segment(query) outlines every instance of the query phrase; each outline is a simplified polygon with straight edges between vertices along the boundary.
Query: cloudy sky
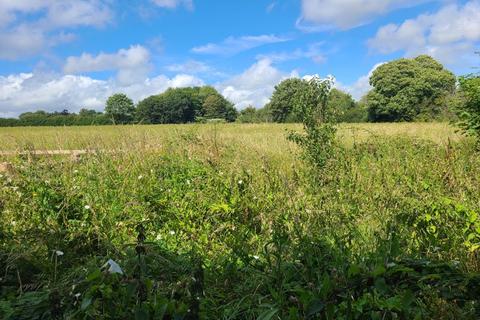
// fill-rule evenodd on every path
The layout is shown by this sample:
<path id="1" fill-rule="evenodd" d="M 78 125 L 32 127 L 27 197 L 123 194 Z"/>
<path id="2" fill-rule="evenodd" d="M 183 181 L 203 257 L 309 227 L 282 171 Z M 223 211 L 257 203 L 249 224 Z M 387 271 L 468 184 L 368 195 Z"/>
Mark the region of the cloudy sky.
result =
<path id="1" fill-rule="evenodd" d="M 457 74 L 469 73 L 480 59 L 473 53 L 480 50 L 480 0 L 464 1 L 436 0 L 175 0 L 0 0 L 0 116 L 16 116 L 22 112 L 41 109 L 50 111 L 66 109 L 76 111 L 83 107 L 102 110 L 107 96 L 122 91 L 136 101 L 150 95 L 163 92 L 166 88 L 209 84 L 214 86 L 241 109 L 248 105 L 262 107 L 268 100 L 275 84 L 288 77 L 314 74 L 335 76 L 338 85 L 358 99 L 369 89 L 368 76 L 377 65 L 392 59 L 427 53 L 438 59 Z"/>

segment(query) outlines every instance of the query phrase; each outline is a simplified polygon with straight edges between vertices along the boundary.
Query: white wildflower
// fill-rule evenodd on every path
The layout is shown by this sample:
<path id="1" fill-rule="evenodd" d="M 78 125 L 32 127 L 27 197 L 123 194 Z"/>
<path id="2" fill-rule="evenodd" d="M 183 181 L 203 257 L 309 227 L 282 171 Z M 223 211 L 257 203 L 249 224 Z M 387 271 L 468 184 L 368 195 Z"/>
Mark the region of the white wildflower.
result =
<path id="1" fill-rule="evenodd" d="M 172 230 L 168 233 L 170 233 L 170 235 L 175 235 L 175 231 Z"/>
<path id="2" fill-rule="evenodd" d="M 239 180 L 238 183 L 240 185 L 244 184 L 243 183 L 243 180 Z"/>
<path id="3" fill-rule="evenodd" d="M 57 250 L 56 249 L 55 254 L 58 256 L 63 256 L 64 254 L 64 252 Z"/>
<path id="4" fill-rule="evenodd" d="M 255 255 L 253 257 L 255 260 L 259 260 L 259 256 Z"/>
<path id="5" fill-rule="evenodd" d="M 110 259 L 101 267 L 104 268 L 108 267 L 107 271 L 110 273 L 115 273 L 123 275 L 123 271 L 120 266 L 116 262 L 111 259 Z"/>
<path id="6" fill-rule="evenodd" d="M 138 178 L 138 180 L 142 180 L 143 179 L 143 175 L 139 175 Z"/>
<path id="7" fill-rule="evenodd" d="M 84 206 L 85 210 L 89 210 L 92 208 L 88 205 L 86 205 Z"/>

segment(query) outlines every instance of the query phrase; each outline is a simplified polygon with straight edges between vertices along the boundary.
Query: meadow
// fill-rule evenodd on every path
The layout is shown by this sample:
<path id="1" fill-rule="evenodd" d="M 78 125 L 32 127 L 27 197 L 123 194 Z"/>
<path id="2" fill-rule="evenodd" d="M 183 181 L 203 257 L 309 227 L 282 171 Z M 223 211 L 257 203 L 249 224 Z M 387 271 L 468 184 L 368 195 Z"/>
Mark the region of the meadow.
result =
<path id="1" fill-rule="evenodd" d="M 294 124 L 213 124 L 39 128 L 0 128 L 0 150 L 24 153 L 0 155 L 0 162 L 9 162 L 9 170 L 0 173 L 0 319 L 460 319 L 480 318 L 480 155 L 472 140 L 462 136 L 448 123 L 396 123 L 392 124 L 343 124 L 339 126 L 335 148 L 324 168 L 318 170 L 302 160 L 298 146 L 286 139 L 288 131 L 301 131 L 302 126 Z M 32 150 L 63 150 L 96 150 L 75 159 L 65 156 L 35 156 Z"/>

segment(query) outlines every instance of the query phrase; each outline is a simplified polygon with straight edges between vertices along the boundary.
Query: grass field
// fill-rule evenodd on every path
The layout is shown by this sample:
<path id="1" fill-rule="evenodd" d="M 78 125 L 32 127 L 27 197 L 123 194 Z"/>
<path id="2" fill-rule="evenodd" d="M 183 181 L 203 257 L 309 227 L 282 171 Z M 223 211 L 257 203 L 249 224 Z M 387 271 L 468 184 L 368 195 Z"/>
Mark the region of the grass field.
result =
<path id="1" fill-rule="evenodd" d="M 441 123 L 413 124 L 365 124 L 340 126 L 335 150 L 325 169 L 314 169 L 301 160 L 298 147 L 286 139 L 287 130 L 301 130 L 299 125 L 260 124 L 41 128 L 0 128 L 0 151 L 79 149 L 97 149 L 97 153 L 84 155 L 74 161 L 67 156 L 1 156 L 0 160 L 11 164 L 12 169 L 0 174 L 0 319 L 49 319 L 175 319 L 474 319 L 480 316 L 480 217 L 480 157 L 472 141 L 457 134 L 452 126 Z"/>

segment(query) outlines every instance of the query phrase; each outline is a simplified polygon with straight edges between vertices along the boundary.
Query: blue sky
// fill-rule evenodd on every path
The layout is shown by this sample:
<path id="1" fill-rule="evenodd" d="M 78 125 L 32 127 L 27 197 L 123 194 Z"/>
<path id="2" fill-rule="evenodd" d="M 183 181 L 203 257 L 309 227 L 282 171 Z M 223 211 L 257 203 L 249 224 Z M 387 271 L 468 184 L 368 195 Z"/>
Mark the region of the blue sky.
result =
<path id="1" fill-rule="evenodd" d="M 334 75 L 338 87 L 349 92 L 358 99 L 369 90 L 368 76 L 379 64 L 401 57 L 411 57 L 425 53 L 432 55 L 457 74 L 469 73 L 480 59 L 472 53 L 480 49 L 480 0 L 464 1 L 442 0 L 259 0 L 224 1 L 215 0 L 0 0 L 0 116 L 15 116 L 26 111 L 41 109 L 50 111 L 66 109 L 77 111 L 83 107 L 102 110 L 107 97 L 116 92 L 124 92 L 137 101 L 150 95 L 160 93 L 168 88 L 209 84 L 214 86 L 240 109 L 248 105 L 262 107 L 268 100 L 276 84 L 286 78 L 317 74 L 321 76 Z"/>

